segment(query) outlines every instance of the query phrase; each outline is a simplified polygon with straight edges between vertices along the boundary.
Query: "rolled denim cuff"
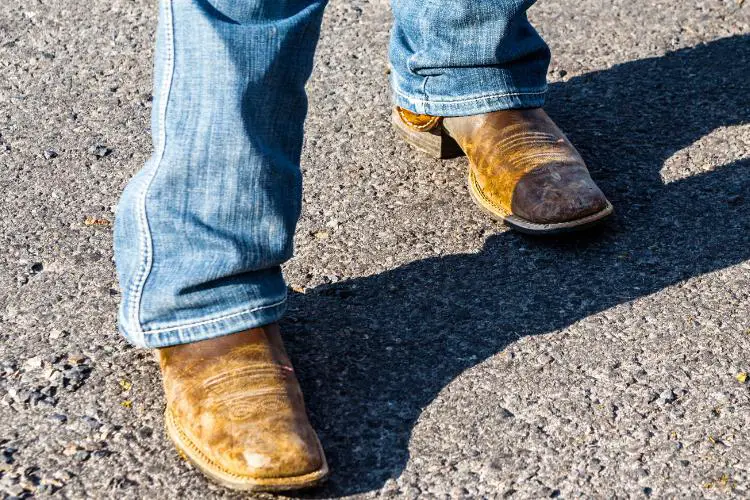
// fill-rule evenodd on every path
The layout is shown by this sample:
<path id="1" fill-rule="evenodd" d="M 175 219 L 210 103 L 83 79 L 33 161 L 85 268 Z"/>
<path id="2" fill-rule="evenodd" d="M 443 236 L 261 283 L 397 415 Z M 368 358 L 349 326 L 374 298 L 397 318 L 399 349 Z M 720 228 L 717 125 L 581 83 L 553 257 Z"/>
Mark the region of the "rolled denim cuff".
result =
<path id="1" fill-rule="evenodd" d="M 200 341 L 243 331 L 277 322 L 283 317 L 287 308 L 287 297 L 285 295 L 275 300 L 269 300 L 267 304 L 257 305 L 238 311 L 226 313 L 218 317 L 197 318 L 187 324 L 156 330 L 127 329 L 127 322 L 121 318 L 118 324 L 119 331 L 126 339 L 138 347 L 149 348 L 159 348 Z"/>
<path id="2" fill-rule="evenodd" d="M 392 97 L 394 105 L 407 109 L 415 113 L 441 117 L 460 116 L 468 116 L 509 109 L 534 108 L 544 106 L 547 89 L 546 85 L 540 88 L 523 89 L 515 91 L 507 91 L 476 96 L 459 97 L 449 100 L 425 100 L 423 96 L 412 96 L 394 86 L 392 88 Z"/>
<path id="3" fill-rule="evenodd" d="M 449 2 L 443 0 L 393 1 L 392 5 L 395 19 L 391 34 L 389 57 L 391 68 L 390 76 L 394 103 L 415 113 L 436 116 L 466 116 L 507 109 L 537 107 L 543 106 L 550 55 L 549 47 L 529 22 L 526 13 L 536 0 L 456 0 Z"/>

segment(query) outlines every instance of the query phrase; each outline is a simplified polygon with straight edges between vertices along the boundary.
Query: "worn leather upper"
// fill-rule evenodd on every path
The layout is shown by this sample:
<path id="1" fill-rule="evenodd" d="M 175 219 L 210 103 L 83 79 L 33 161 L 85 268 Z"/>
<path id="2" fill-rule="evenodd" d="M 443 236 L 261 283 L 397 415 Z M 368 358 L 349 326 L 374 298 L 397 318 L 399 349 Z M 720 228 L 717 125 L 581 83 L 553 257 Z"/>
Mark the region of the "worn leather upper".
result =
<path id="1" fill-rule="evenodd" d="M 300 476 L 322 469 L 324 461 L 316 436 L 307 418 L 301 391 L 284 348 L 276 325 L 265 327 L 199 342 L 160 349 L 158 355 L 163 375 L 168 415 L 177 426 L 182 441 L 198 450 L 199 456 L 205 457 L 209 468 L 240 477 L 261 478 L 282 478 Z"/>
<path id="2" fill-rule="evenodd" d="M 592 180 L 581 156 L 562 132 L 541 108 L 532 109 L 506 110 L 466 117 L 451 117 L 442 119 L 442 127 L 458 143 L 469 159 L 474 176 L 483 195 L 496 207 L 535 223 L 556 223 L 577 220 L 605 209 L 609 205 L 604 195 Z"/>

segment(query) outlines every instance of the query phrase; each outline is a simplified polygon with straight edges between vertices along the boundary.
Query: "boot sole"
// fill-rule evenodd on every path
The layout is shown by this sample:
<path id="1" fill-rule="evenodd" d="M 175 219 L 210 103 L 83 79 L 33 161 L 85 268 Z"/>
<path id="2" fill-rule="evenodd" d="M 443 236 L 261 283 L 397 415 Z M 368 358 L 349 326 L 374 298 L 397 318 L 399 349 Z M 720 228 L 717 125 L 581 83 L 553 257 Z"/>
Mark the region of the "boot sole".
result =
<path id="1" fill-rule="evenodd" d="M 273 492 L 286 491 L 310 488 L 318 485 L 327 479 L 329 468 L 320 441 L 316 438 L 319 451 L 322 461 L 322 467 L 315 471 L 304 475 L 273 478 L 259 478 L 234 474 L 223 470 L 215 464 L 198 449 L 177 425 L 168 408 L 165 413 L 165 424 L 167 433 L 179 452 L 207 477 L 222 486 L 233 490 L 253 492 Z"/>
<path id="2" fill-rule="evenodd" d="M 613 206 L 607 200 L 607 205 L 603 210 L 579 219 L 557 223 L 536 223 L 513 214 L 494 204 L 482 193 L 472 169 L 469 167 L 468 186 L 471 197 L 475 204 L 494 219 L 502 222 L 513 229 L 526 234 L 539 235 L 553 235 L 585 230 L 600 223 L 614 212 Z M 436 159 L 446 159 L 464 156 L 464 152 L 453 138 L 452 138 L 440 127 L 425 132 L 413 130 L 406 125 L 394 108 L 392 115 L 392 123 L 399 137 L 417 149 Z"/>

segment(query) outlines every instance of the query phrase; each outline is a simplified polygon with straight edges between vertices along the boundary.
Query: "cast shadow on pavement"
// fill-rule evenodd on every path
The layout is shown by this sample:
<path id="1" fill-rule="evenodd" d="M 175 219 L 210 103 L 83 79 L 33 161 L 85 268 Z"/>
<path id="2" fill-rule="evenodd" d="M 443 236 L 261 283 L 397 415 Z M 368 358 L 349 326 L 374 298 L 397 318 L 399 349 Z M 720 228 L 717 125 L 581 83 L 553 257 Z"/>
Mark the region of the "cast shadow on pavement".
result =
<path id="1" fill-rule="evenodd" d="M 617 209 L 616 219 L 601 230 L 553 240 L 529 238 L 508 231 L 489 238 L 481 252 L 424 259 L 378 275 L 323 286 L 292 298 L 292 311 L 283 326 L 289 348 L 300 374 L 314 424 L 319 430 L 332 467 L 331 482 L 311 495 L 355 494 L 380 489 L 388 478 L 399 476 L 408 460 L 410 434 L 421 412 L 445 386 L 469 368 L 498 353 L 520 337 L 559 330 L 590 315 L 655 292 L 692 277 L 731 266 L 750 258 L 750 161 L 744 159 L 665 184 L 659 174 L 666 160 L 716 129 L 750 122 L 750 86 L 746 77 L 750 62 L 750 36 L 733 36 L 658 57 L 629 62 L 552 85 L 547 109 L 584 154 L 595 178 Z M 465 168 L 464 158 L 445 168 Z"/>

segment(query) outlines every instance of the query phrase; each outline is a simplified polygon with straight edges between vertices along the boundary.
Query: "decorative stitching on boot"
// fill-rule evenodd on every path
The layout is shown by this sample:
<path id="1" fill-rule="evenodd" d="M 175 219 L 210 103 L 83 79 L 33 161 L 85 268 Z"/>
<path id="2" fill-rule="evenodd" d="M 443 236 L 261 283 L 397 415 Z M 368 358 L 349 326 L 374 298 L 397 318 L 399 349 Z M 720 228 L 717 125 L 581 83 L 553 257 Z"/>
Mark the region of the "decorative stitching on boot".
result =
<path id="1" fill-rule="evenodd" d="M 294 372 L 293 367 L 268 363 L 259 363 L 226 371 L 210 377 L 203 381 L 202 386 L 207 389 L 214 385 L 219 384 L 227 380 L 235 379 L 246 376 L 253 377 L 275 375 L 285 376 Z"/>

